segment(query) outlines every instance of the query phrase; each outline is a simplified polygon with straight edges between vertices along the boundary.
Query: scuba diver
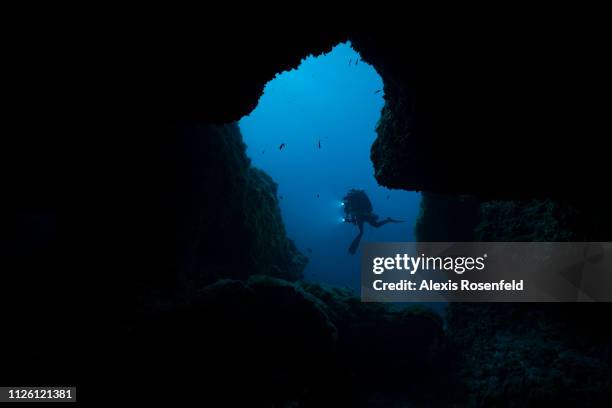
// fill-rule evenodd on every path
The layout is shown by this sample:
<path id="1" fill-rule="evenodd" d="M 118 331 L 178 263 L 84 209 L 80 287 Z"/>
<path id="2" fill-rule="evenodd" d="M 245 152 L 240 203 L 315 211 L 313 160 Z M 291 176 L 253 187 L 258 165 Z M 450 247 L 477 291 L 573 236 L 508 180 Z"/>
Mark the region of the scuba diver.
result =
<path id="1" fill-rule="evenodd" d="M 359 227 L 359 233 L 355 238 L 351 244 L 348 251 L 351 254 L 355 254 L 363 234 L 363 226 L 365 222 L 376 228 L 378 228 L 388 223 L 401 223 L 406 221 L 392 219 L 388 217 L 384 220 L 378 222 L 379 216 L 373 213 L 373 207 L 364 190 L 351 189 L 343 199 L 342 206 L 343 204 L 345 215 L 344 222 L 351 223 Z"/>

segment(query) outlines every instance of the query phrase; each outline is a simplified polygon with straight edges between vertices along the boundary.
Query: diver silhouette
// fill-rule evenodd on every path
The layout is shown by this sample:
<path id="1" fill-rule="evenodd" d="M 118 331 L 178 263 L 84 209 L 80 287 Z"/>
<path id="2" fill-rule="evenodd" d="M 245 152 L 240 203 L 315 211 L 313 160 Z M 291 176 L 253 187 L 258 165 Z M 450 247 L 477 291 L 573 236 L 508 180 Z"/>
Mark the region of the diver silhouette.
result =
<path id="1" fill-rule="evenodd" d="M 374 214 L 372 205 L 365 191 L 356 189 L 351 189 L 344 198 L 342 204 L 344 208 L 345 215 L 344 222 L 351 223 L 355 225 L 359 228 L 359 232 L 350 245 L 348 252 L 355 255 L 361 239 L 363 235 L 363 227 L 365 222 L 376 228 L 378 228 L 388 223 L 401 223 L 406 221 L 396 220 L 389 217 L 379 222 L 379 216 Z"/>

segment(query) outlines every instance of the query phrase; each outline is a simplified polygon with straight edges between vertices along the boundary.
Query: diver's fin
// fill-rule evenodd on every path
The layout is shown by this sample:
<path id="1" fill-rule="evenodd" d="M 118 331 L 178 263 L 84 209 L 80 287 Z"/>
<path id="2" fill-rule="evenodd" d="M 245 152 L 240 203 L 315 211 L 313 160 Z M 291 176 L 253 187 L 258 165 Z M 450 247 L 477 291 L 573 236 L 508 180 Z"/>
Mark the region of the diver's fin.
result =
<path id="1" fill-rule="evenodd" d="M 358 234 L 351 244 L 348 250 L 348 252 L 352 255 L 354 255 L 356 252 L 363 234 L 361 233 L 359 234 Z"/>

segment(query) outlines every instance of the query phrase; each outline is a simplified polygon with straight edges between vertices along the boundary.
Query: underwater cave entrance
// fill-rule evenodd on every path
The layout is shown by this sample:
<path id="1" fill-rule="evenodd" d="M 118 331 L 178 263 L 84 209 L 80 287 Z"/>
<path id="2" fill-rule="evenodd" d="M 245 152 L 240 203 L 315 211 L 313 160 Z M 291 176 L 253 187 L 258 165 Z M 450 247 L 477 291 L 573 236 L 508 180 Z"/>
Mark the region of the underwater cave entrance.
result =
<path id="1" fill-rule="evenodd" d="M 357 227 L 342 222 L 341 199 L 350 188 L 359 188 L 367 192 L 378 215 L 383 219 L 388 216 L 405 220 L 404 224 L 389 224 L 377 229 L 366 225 L 363 241 L 414 241 L 414 225 L 419 208 L 420 194 L 401 190 L 389 190 L 377 184 L 370 156 L 370 148 L 376 137 L 375 128 L 384 104 L 383 81 L 373 67 L 364 62 L 349 43 L 342 43 L 333 48 L 328 54 L 304 59 L 298 68 L 279 74 L 267 84 L 255 110 L 240 121 L 240 127 L 253 165 L 264 170 L 278 183 L 278 197 L 287 234 L 310 260 L 304 274 L 306 280 L 341 286 L 349 286 L 359 293 L 359 253 L 353 256 L 346 251 L 357 232 Z"/>

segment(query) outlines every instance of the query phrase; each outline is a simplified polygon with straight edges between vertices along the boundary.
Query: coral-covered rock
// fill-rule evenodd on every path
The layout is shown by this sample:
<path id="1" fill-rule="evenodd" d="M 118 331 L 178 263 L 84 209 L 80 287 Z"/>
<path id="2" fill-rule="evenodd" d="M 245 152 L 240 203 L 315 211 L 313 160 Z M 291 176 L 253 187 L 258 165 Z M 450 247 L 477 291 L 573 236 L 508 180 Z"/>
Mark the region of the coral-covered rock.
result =
<path id="1" fill-rule="evenodd" d="M 418 306 L 405 307 L 376 303 L 364 303 L 348 289 L 298 281 L 298 286 L 322 301 L 331 320 L 338 329 L 338 356 L 344 369 L 336 381 L 336 387 L 348 389 L 363 405 L 385 406 L 389 404 L 410 403 L 416 406 L 443 406 L 456 397 L 457 388 L 453 378 L 453 358 L 448 353 L 448 340 L 444 331 L 442 318 L 429 309 Z M 438 393 L 439 386 L 448 390 L 443 396 Z"/>
<path id="2" fill-rule="evenodd" d="M 302 278 L 302 273 L 308 260 L 297 248 L 292 240 L 287 237 L 279 206 L 277 195 L 277 185 L 268 174 L 259 169 L 250 167 L 248 174 L 247 189 L 244 207 L 246 230 L 244 235 L 239 238 L 244 244 L 243 248 L 249 251 L 245 254 L 248 259 L 249 270 L 254 274 L 260 274 L 273 276 L 288 280 L 296 280 Z"/>
<path id="3" fill-rule="evenodd" d="M 610 325 L 600 321 L 606 314 L 598 312 L 593 308 L 581 308 L 582 312 L 576 313 L 576 308 L 583 305 L 558 305 L 463 304 L 455 303 L 449 307 L 448 335 L 455 347 L 459 370 L 457 374 L 465 386 L 467 399 L 462 404 L 475 407 L 486 406 L 515 407 L 524 406 L 587 406 L 606 407 L 612 397 L 612 348 L 609 335 Z M 577 315 L 595 311 L 591 318 L 602 326 L 585 329 L 584 318 Z"/>
<path id="4" fill-rule="evenodd" d="M 113 245 L 125 244 L 131 252 L 141 251 L 146 254 L 122 276 L 127 297 L 134 296 L 128 292 L 138 290 L 142 296 L 158 301 L 175 297 L 190 298 L 203 286 L 224 278 L 245 279 L 252 275 L 268 275 L 294 280 L 301 278 L 307 259 L 287 236 L 278 204 L 276 183 L 264 172 L 251 166 L 239 128 L 236 124 L 224 125 L 190 125 L 169 127 L 163 131 L 173 135 L 172 143 L 164 139 L 158 143 L 168 143 L 168 148 L 148 157 L 156 169 L 143 175 L 144 179 L 136 195 L 126 194 L 122 203 L 126 205 L 124 217 L 112 219 L 108 225 L 117 225 L 122 234 L 113 241 Z M 132 234 L 140 238 L 124 243 Z M 128 205 L 137 206 L 138 211 L 129 211 Z"/>
<path id="5" fill-rule="evenodd" d="M 334 357 L 337 340 L 337 330 L 319 301 L 287 281 L 257 275 L 247 281 L 221 280 L 200 290 L 196 298 L 187 303 L 168 306 L 153 311 L 132 327 L 132 337 L 119 348 L 119 358 L 131 357 L 122 364 L 121 378 L 125 380 L 135 375 L 144 385 L 144 393 L 158 386 L 156 397 L 173 397 L 171 390 L 182 389 L 176 399 L 193 398 L 206 401 L 213 396 L 226 399 L 221 405 L 231 405 L 231 401 L 245 399 L 255 405 L 281 402 L 286 400 L 316 398 L 316 392 L 327 387 L 326 383 L 333 380 L 337 367 Z M 193 371 L 184 369 L 192 366 Z"/>
<path id="6" fill-rule="evenodd" d="M 186 233 L 187 262 L 182 270 L 184 278 L 193 283 L 195 289 L 221 278 L 245 279 L 252 275 L 271 275 L 290 280 L 300 279 L 307 260 L 298 250 L 286 234 L 278 203 L 276 183 L 264 172 L 251 166 L 245 152 L 245 147 L 238 126 L 234 124 L 221 126 L 198 126 L 187 129 L 182 133 L 190 162 L 178 176 L 188 180 L 185 202 L 179 204 L 185 209 L 183 223 Z"/>
<path id="7" fill-rule="evenodd" d="M 565 406 L 607 406 L 612 394 L 612 327 L 607 323 L 610 310 L 607 304 L 473 304 L 451 303 L 449 307 L 447 335 L 456 358 L 456 377 L 461 380 L 465 399 L 459 399 L 460 405 L 513 407 L 546 405 Z M 465 204 L 457 198 L 445 199 L 443 214 L 435 213 L 442 205 L 431 200 L 431 196 L 424 193 L 418 228 L 420 235 L 443 241 L 449 237 L 447 231 L 460 231 L 478 241 L 562 241 L 609 240 L 612 229 L 604 197 L 598 205 L 589 205 L 590 210 L 585 210 L 584 201 L 579 199 L 569 202 L 554 200 L 484 201 L 473 206 L 469 212 L 471 221 L 467 225 L 463 216 L 466 210 Z"/>
<path id="8" fill-rule="evenodd" d="M 599 200 L 585 205 L 584 201 L 580 199 L 570 202 L 551 199 L 508 201 L 488 201 L 482 203 L 478 220 L 474 233 L 475 239 L 479 241 L 522 241 L 526 242 L 541 241 L 555 242 L 588 241 L 608 241 L 612 235 L 612 217 L 608 211 L 607 198 L 603 197 Z"/>
<path id="9" fill-rule="evenodd" d="M 382 304 L 362 303 L 350 290 L 303 282 L 293 283 L 267 276 L 253 276 L 246 281 L 221 280 L 200 290 L 195 298 L 183 303 L 158 307 L 131 325 L 131 334 L 127 342 L 122 342 L 115 358 L 130 356 L 121 373 L 122 378 L 136 376 L 150 384 L 191 384 L 193 390 L 206 389 L 209 394 L 228 391 L 225 402 L 246 398 L 253 404 L 270 403 L 296 403 L 315 406 L 330 405 L 368 406 L 373 401 L 396 403 L 400 401 L 426 406 L 442 405 L 455 397 L 452 380 L 452 363 L 441 317 L 420 307 L 402 308 Z M 438 395 L 438 386 L 448 387 L 445 395 Z M 193 373 L 182 370 L 187 364 L 197 369 Z M 237 388 L 241 389 L 238 394 L 230 391 Z"/>
<path id="10" fill-rule="evenodd" d="M 480 241 L 490 241 L 494 242 L 515 241 L 522 242 L 545 241 L 549 242 L 570 241 L 577 238 L 566 221 L 574 212 L 571 207 L 564 206 L 550 199 L 548 200 L 513 201 L 494 201 L 484 202 L 481 207 L 481 211 L 478 224 L 475 228 L 475 237 Z"/>

